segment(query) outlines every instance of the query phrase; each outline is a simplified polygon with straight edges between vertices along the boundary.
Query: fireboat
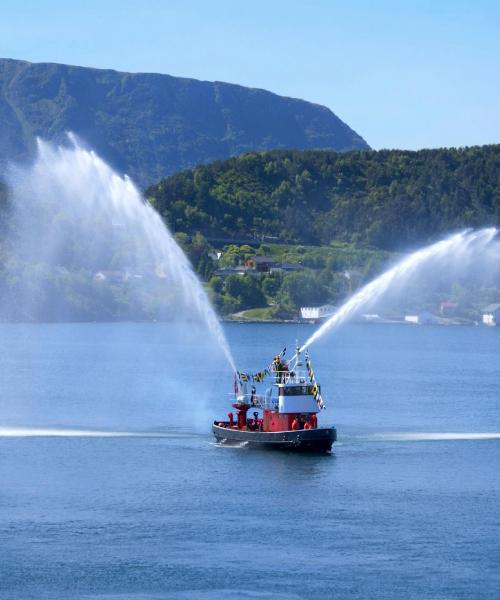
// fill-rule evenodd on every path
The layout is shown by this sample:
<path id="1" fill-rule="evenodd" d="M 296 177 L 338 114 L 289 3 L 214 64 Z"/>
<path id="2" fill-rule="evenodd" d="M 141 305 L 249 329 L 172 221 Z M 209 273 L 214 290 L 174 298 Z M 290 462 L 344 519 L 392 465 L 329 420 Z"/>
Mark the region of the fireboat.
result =
<path id="1" fill-rule="evenodd" d="M 253 448 L 274 449 L 298 452 L 321 453 L 329 453 L 337 435 L 335 427 L 318 427 L 317 414 L 325 407 L 308 354 L 305 357 L 305 369 L 302 361 L 299 344 L 289 364 L 284 360 L 286 348 L 273 361 L 267 368 L 257 374 L 248 374 L 240 372 L 235 373 L 234 393 L 230 394 L 230 400 L 236 412 L 236 420 L 232 412 L 228 412 L 228 421 L 214 421 L 212 430 L 217 442 L 222 445 L 245 446 Z M 263 383 L 270 378 L 272 382 L 263 395 L 257 394 L 255 383 Z M 247 412 L 253 408 L 253 418 L 249 418 Z"/>

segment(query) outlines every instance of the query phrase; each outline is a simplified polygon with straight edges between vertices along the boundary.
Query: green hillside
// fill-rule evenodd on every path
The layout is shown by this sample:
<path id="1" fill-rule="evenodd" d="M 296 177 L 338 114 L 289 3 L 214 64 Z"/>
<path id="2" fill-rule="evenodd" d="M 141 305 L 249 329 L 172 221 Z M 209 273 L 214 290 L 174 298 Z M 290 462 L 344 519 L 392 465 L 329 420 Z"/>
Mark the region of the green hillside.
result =
<path id="1" fill-rule="evenodd" d="M 48 63 L 35 64 L 20 60 L 0 59 L 0 164 L 11 159 L 25 159 L 33 148 L 36 136 L 60 142 L 68 129 L 77 134 L 120 172 L 127 172 L 141 187 L 150 184 L 167 175 L 194 165 L 241 154 L 248 151 L 278 148 L 329 148 L 341 151 L 368 148 L 366 142 L 327 108 L 301 100 L 279 96 L 268 91 L 219 82 L 209 82 L 151 73 L 129 73 Z"/>
<path id="2" fill-rule="evenodd" d="M 210 238 L 260 239 L 265 237 L 298 243 L 327 244 L 334 240 L 366 244 L 384 249 L 393 250 L 424 242 L 450 230 L 469 226 L 498 225 L 500 221 L 500 144 L 478 147 L 413 151 L 391 150 L 339 153 L 328 151 L 304 151 L 282 150 L 249 154 L 199 167 L 169 177 L 147 190 L 147 196 L 174 230 L 190 233 L 198 230 Z"/>
<path id="3" fill-rule="evenodd" d="M 300 307 L 327 303 L 338 304 L 394 261 L 399 250 L 406 250 L 457 228 L 500 224 L 500 145 L 454 150 L 355 152 L 350 153 L 281 151 L 253 153 L 179 173 L 150 188 L 146 194 L 172 229 L 203 281 L 219 313 L 237 318 L 280 319 L 297 318 Z M 0 320 L 169 319 L 168 292 L 161 280 L 149 278 L 98 281 L 89 265 L 75 262 L 53 265 L 23 260 L 16 246 L 3 248 L 0 235 L 0 298 L 8 299 L 0 308 Z M 451 300 L 459 306 L 455 316 L 468 322 L 480 320 L 481 308 L 500 299 L 498 272 L 491 271 L 484 282 L 440 277 L 438 281 L 412 286 L 395 304 L 383 307 L 391 316 L 424 309 L 436 312 L 442 300 Z M 0 185 L 0 226 L 8 221 L 1 216 L 6 191 Z M 268 268 L 258 271 L 255 256 L 269 263 Z M 18 299 L 37 297 L 35 305 L 22 303 Z M 99 264 L 98 269 L 113 269 L 114 256 L 108 264 Z"/>

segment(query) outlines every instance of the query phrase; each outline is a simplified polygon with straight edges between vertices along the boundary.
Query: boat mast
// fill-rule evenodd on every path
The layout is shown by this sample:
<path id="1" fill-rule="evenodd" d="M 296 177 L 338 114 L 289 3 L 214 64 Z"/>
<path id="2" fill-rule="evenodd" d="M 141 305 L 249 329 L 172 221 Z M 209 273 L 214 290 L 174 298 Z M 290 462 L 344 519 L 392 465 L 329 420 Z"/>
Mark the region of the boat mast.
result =
<path id="1" fill-rule="evenodd" d="M 296 340 L 295 354 L 292 358 L 290 362 L 290 366 L 291 370 L 296 370 L 297 367 L 303 366 L 303 364 L 301 360 L 300 347 L 298 340 Z"/>

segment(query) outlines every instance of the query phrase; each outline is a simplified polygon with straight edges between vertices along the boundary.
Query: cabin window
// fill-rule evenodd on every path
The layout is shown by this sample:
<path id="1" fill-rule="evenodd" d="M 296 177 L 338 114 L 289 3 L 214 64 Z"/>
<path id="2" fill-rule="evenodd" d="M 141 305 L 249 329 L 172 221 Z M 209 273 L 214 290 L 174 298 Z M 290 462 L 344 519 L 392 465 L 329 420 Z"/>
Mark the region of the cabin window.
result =
<path id="1" fill-rule="evenodd" d="M 312 386 L 306 385 L 302 386 L 298 386 L 279 388 L 279 396 L 301 396 L 312 395 Z"/>

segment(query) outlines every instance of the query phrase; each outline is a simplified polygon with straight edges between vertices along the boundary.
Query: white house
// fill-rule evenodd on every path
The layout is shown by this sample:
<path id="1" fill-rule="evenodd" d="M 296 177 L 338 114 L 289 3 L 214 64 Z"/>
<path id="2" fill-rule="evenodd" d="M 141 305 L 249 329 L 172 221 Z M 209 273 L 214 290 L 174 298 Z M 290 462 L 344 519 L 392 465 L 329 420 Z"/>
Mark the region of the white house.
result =
<path id="1" fill-rule="evenodd" d="M 95 273 L 94 276 L 94 280 L 99 281 L 106 281 L 110 283 L 122 283 L 126 282 L 129 278 L 129 274 L 122 271 L 101 270 Z"/>
<path id="2" fill-rule="evenodd" d="M 496 303 L 489 305 L 483 309 L 483 324 L 491 326 L 500 325 L 500 303 Z"/>
<path id="3" fill-rule="evenodd" d="M 413 315 L 405 315 L 405 322 L 413 324 L 422 325 L 434 324 L 438 323 L 438 318 L 433 314 L 427 311 L 422 311 Z"/>
<path id="4" fill-rule="evenodd" d="M 302 319 L 307 320 L 316 321 L 321 319 L 325 319 L 331 316 L 335 311 L 335 306 L 327 304 L 322 306 L 316 307 L 301 307 L 300 312 Z"/>
<path id="5" fill-rule="evenodd" d="M 361 321 L 367 323 L 377 323 L 382 321 L 382 320 L 379 314 L 372 313 L 369 313 L 365 314 L 361 314 L 360 317 Z"/>

